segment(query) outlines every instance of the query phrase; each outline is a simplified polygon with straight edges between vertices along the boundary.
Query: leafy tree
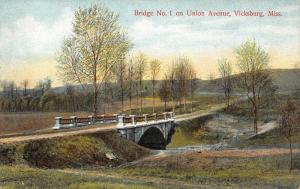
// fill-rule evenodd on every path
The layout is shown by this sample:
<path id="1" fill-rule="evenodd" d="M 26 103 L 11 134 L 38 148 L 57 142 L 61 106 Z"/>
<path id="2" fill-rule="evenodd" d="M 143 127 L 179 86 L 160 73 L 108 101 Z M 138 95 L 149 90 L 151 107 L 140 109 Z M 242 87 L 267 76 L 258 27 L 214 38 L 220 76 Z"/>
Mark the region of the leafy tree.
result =
<path id="1" fill-rule="evenodd" d="M 251 111 L 253 116 L 253 120 L 254 130 L 256 134 L 258 131 L 258 127 L 257 125 L 261 100 L 261 95 L 264 91 L 264 89 L 268 89 L 268 86 L 272 84 L 272 79 L 268 70 L 269 57 L 267 52 L 260 47 L 254 40 L 248 40 L 240 45 L 236 50 L 237 56 L 237 66 L 241 74 L 238 81 L 238 86 L 245 91 L 246 94 L 251 106 Z"/>
<path id="2" fill-rule="evenodd" d="M 79 8 L 75 13 L 75 19 L 73 23 L 73 29 L 74 35 L 66 39 L 58 56 L 59 70 L 60 75 L 66 82 L 91 83 L 93 87 L 93 113 L 97 115 L 98 107 L 98 92 L 102 84 L 111 72 L 114 65 L 118 62 L 124 59 L 125 55 L 131 47 L 131 43 L 129 41 L 125 32 L 120 28 L 118 20 L 119 18 L 117 14 L 101 5 L 93 5 L 90 7 L 85 9 Z"/>

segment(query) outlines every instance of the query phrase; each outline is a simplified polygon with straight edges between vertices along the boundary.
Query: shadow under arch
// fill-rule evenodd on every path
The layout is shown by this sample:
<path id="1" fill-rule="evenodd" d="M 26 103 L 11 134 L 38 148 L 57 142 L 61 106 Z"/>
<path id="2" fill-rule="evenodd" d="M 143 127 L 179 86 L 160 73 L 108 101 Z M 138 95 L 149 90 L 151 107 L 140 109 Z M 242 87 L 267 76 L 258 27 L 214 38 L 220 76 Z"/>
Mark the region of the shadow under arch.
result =
<path id="1" fill-rule="evenodd" d="M 166 149 L 166 141 L 164 137 L 162 132 L 157 128 L 156 127 L 152 127 L 148 129 L 147 129 L 140 139 L 138 143 L 138 144 L 151 149 Z"/>

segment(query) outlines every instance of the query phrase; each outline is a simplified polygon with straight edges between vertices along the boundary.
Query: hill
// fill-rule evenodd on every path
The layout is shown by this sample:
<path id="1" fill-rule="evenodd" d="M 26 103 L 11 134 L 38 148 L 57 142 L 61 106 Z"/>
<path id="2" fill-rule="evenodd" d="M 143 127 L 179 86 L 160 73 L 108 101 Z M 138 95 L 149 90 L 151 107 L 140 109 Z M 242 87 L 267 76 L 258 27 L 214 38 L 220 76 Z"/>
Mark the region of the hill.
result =
<path id="1" fill-rule="evenodd" d="M 300 69 L 271 69 L 270 72 L 275 84 L 278 88 L 277 92 L 282 93 L 292 93 L 300 90 Z M 198 83 L 198 93 L 222 93 L 222 89 L 220 85 L 221 80 L 222 79 L 219 78 L 212 80 L 199 80 Z M 233 76 L 234 80 L 239 78 L 240 74 L 237 74 Z"/>

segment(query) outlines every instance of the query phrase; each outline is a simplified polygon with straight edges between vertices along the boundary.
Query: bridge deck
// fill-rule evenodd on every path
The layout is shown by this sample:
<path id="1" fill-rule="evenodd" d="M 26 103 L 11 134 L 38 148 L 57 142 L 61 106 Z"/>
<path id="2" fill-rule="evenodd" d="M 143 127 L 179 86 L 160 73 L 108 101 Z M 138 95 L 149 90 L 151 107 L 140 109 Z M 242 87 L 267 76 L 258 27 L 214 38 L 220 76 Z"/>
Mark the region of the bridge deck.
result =
<path id="1" fill-rule="evenodd" d="M 83 129 L 73 130 L 69 131 L 57 132 L 52 133 L 38 134 L 22 136 L 16 136 L 12 137 L 0 138 L 0 144 L 5 144 L 21 142 L 33 140 L 47 139 L 51 138 L 69 136 L 75 135 L 88 134 L 97 132 L 101 132 L 112 131 L 116 130 L 116 123 L 110 123 L 112 124 L 108 124 L 90 127 Z"/>

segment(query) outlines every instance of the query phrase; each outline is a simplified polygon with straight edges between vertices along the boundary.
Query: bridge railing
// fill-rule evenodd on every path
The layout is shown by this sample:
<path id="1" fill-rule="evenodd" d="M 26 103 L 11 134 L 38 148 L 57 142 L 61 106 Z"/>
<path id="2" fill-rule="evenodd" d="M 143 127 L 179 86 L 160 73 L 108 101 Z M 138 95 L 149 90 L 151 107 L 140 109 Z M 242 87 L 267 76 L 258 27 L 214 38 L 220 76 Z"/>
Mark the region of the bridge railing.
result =
<path id="1" fill-rule="evenodd" d="M 91 125 L 99 123 L 106 123 L 117 122 L 118 118 L 118 114 L 114 114 L 110 115 L 106 114 L 107 115 L 102 115 L 83 117 L 72 116 L 69 118 L 55 117 L 55 124 L 53 128 L 54 129 L 69 128 L 81 126 Z"/>
<path id="2" fill-rule="evenodd" d="M 175 119 L 174 118 L 174 113 L 172 112 L 165 112 L 161 114 L 146 114 L 135 116 L 137 115 L 128 115 L 130 116 L 123 115 L 119 115 L 118 118 L 118 122 L 117 126 L 118 128 L 122 128 L 128 126 L 136 126 L 140 124 L 146 124 L 150 123 L 166 121 Z"/>
<path id="3" fill-rule="evenodd" d="M 118 122 L 117 126 L 119 127 L 130 126 L 135 126 L 138 124 L 146 124 L 149 122 L 154 122 L 167 120 L 174 119 L 174 115 L 173 112 L 165 112 L 161 114 L 155 114 L 131 115 L 121 115 L 113 114 L 107 115 L 109 114 L 102 115 L 83 117 L 72 116 L 69 118 L 55 117 L 55 124 L 53 128 L 54 129 L 70 128 L 96 124 L 103 123 L 107 123 Z"/>

